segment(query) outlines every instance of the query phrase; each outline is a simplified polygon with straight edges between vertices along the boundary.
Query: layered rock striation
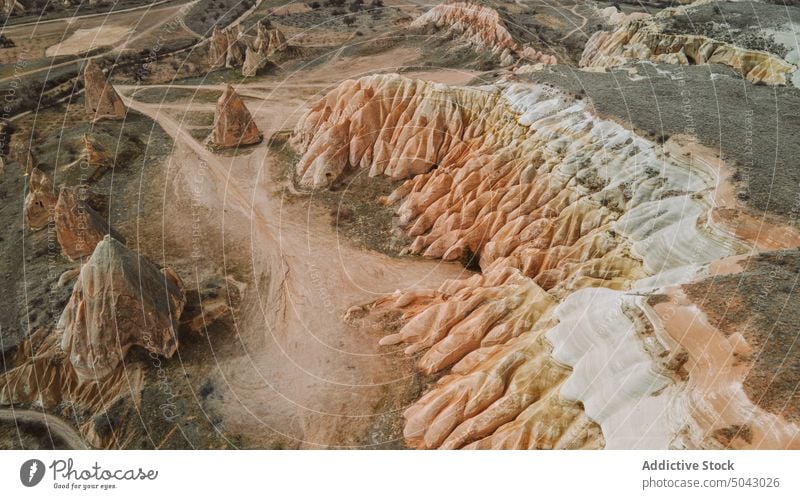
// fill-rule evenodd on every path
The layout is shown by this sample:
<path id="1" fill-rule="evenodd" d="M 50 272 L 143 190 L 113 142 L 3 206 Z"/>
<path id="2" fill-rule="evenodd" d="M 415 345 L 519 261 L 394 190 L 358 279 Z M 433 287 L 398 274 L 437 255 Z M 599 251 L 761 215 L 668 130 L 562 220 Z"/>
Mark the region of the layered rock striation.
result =
<path id="1" fill-rule="evenodd" d="M 459 40 L 479 50 L 486 51 L 499 56 L 501 64 L 510 65 L 520 59 L 530 62 L 541 62 L 547 64 L 555 64 L 556 60 L 555 56 L 542 53 L 530 47 L 524 47 L 517 42 L 508 31 L 498 12 L 490 7 L 466 2 L 453 2 L 436 5 L 427 12 L 414 20 L 410 25 L 410 29 L 421 31 L 430 30 L 441 32 L 445 35 Z"/>
<path id="2" fill-rule="evenodd" d="M 624 23 L 613 31 L 597 31 L 587 41 L 579 65 L 588 68 L 607 68 L 621 65 L 631 61 L 650 61 L 671 64 L 721 64 L 731 67 L 750 82 L 774 85 L 787 85 L 798 68 L 792 64 L 773 54 L 767 52 L 747 49 L 701 35 L 664 33 L 654 19 L 644 19 Z"/>
<path id="3" fill-rule="evenodd" d="M 407 354 L 420 354 L 418 366 L 423 374 L 450 373 L 405 412 L 407 443 L 419 448 L 613 448 L 714 447 L 720 434 L 688 414 L 682 401 L 693 391 L 685 365 L 692 360 L 686 347 L 657 334 L 649 313 L 638 306 L 636 294 L 692 279 L 712 262 L 759 247 L 762 241 L 746 240 L 717 213 L 740 208 L 721 199 L 718 185 L 725 177 L 710 163 L 713 156 L 674 139 L 663 146 L 639 136 L 615 122 L 596 117 L 587 102 L 547 86 L 506 81 L 493 86 L 457 88 L 387 74 L 346 81 L 315 104 L 297 126 L 294 143 L 303 153 L 295 173 L 301 186 L 324 189 L 352 169 L 366 169 L 371 176 L 385 175 L 403 182 L 382 202 L 395 206 L 402 228 L 414 238 L 407 252 L 447 260 L 477 259 L 482 273 L 464 280 L 448 281 L 437 289 L 399 291 L 365 307 L 375 319 L 387 314 L 401 317 L 402 328 L 380 341 L 386 345 L 405 344 Z"/>

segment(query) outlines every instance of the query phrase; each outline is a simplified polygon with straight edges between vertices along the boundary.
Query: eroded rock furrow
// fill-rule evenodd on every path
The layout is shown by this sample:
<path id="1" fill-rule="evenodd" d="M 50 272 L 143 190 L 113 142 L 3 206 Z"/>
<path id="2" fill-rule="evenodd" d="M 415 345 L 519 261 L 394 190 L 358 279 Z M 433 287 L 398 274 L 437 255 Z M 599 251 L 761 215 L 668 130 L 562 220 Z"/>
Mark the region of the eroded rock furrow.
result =
<path id="1" fill-rule="evenodd" d="M 295 143 L 304 153 L 296 172 L 301 186 L 324 188 L 355 168 L 405 181 L 384 202 L 395 206 L 403 227 L 414 239 L 408 252 L 448 260 L 478 258 L 482 273 L 465 280 L 447 281 L 437 289 L 400 291 L 352 313 L 401 314 L 403 328 L 382 340 L 383 344 L 404 343 L 408 354 L 423 352 L 417 367 L 425 374 L 448 372 L 436 386 L 406 411 L 406 442 L 420 448 L 529 448 L 714 446 L 712 427 L 685 416 L 687 404 L 678 402 L 692 392 L 682 368 L 687 360 L 684 347 L 659 335 L 634 296 L 642 290 L 689 281 L 711 262 L 760 247 L 758 241 L 734 236 L 740 227 L 731 227 L 715 212 L 732 208 L 719 196 L 718 184 L 728 182 L 688 139 L 676 138 L 661 146 L 615 123 L 595 116 L 586 102 L 548 86 L 504 81 L 492 86 L 461 88 L 411 80 L 391 74 L 346 81 L 315 104 L 296 128 Z"/>

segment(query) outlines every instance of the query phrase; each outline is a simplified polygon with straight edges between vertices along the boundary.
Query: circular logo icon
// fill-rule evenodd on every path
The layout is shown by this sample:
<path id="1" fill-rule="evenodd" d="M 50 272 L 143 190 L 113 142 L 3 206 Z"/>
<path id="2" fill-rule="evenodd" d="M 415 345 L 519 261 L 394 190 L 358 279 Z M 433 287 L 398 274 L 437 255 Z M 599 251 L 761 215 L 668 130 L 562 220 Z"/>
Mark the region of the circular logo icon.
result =
<path id="1" fill-rule="evenodd" d="M 43 462 L 37 459 L 30 459 L 23 463 L 20 469 L 20 479 L 23 485 L 27 487 L 33 487 L 40 483 L 44 476 L 45 472 L 45 467 Z"/>

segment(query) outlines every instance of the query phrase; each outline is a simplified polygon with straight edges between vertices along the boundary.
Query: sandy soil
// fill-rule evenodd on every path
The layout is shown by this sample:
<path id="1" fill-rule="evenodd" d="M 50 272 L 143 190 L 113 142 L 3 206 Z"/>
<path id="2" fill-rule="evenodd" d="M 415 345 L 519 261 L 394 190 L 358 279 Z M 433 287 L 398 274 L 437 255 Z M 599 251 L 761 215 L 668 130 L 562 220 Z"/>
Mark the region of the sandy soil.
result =
<path id="1" fill-rule="evenodd" d="M 111 45 L 121 40 L 132 31 L 128 26 L 103 25 L 93 28 L 83 29 L 79 29 L 72 33 L 69 37 L 57 44 L 51 46 L 46 49 L 45 55 L 51 57 L 62 55 L 73 55 L 100 47 Z"/>
<path id="2" fill-rule="evenodd" d="M 788 449 L 800 447 L 800 440 L 782 418 L 766 412 L 752 403 L 743 389 L 742 382 L 750 368 L 749 364 L 737 362 L 737 357 L 750 353 L 750 347 L 741 334 L 727 336 L 709 323 L 704 313 L 677 287 L 669 291 L 670 300 L 659 303 L 653 307 L 669 336 L 689 352 L 690 389 L 690 413 L 701 423 L 700 427 L 715 431 L 725 431 L 733 429 L 734 434 L 741 433 L 744 440 L 733 446 L 760 449 Z M 743 429 L 742 420 L 747 422 L 746 433 Z"/>
<path id="3" fill-rule="evenodd" d="M 244 304 L 235 315 L 235 335 L 230 346 L 215 353 L 218 370 L 213 382 L 226 402 L 215 409 L 223 415 L 226 431 L 247 435 L 256 445 L 275 446 L 275 434 L 280 435 L 280 446 L 305 447 L 352 446 L 401 447 L 400 423 L 402 408 L 419 396 L 422 382 L 413 368 L 413 358 L 378 346 L 379 332 L 370 332 L 341 320 L 348 309 L 393 291 L 413 287 L 435 287 L 448 278 L 462 277 L 467 273 L 460 265 L 412 258 L 396 258 L 354 246 L 337 233 L 327 212 L 317 205 L 297 202 L 290 186 L 274 183 L 275 168 L 282 168 L 266 143 L 231 156 L 213 155 L 181 125 L 173 104 L 163 107 L 126 98 L 128 106 L 155 119 L 176 142 L 169 167 L 175 171 L 174 181 L 165 187 L 165 234 L 177 234 L 175 243 L 190 251 L 195 242 L 191 234 L 201 231 L 204 244 L 224 262 L 222 273 L 240 272 L 252 277 L 246 285 Z M 402 50 L 367 59 L 338 59 L 324 69 L 314 69 L 291 75 L 281 82 L 271 77 L 239 88 L 265 137 L 294 126 L 308 99 L 345 79 L 367 71 L 390 70 L 415 58 L 416 51 Z M 200 226 L 190 229 L 170 220 L 189 210 L 201 210 Z M 439 72 L 435 75 L 446 81 L 467 81 L 472 74 Z M 186 111 L 207 110 L 207 103 L 186 102 Z M 131 88 L 120 87 L 125 95 Z"/>

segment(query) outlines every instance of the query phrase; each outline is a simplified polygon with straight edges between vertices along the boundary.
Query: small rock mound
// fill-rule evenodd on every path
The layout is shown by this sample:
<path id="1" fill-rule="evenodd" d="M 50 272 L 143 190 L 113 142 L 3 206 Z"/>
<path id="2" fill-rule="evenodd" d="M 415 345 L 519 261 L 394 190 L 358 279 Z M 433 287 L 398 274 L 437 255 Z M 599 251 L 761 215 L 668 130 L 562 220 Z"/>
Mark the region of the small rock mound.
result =
<path id="1" fill-rule="evenodd" d="M 106 118 L 123 118 L 125 115 L 125 107 L 121 99 L 109 82 L 106 76 L 100 68 L 93 60 L 89 60 L 86 65 L 84 72 L 84 77 L 86 110 L 93 122 Z"/>
<path id="2" fill-rule="evenodd" d="M 242 100 L 229 84 L 217 103 L 213 130 L 209 140 L 211 146 L 219 148 L 230 148 L 259 143 L 264 137 L 254 122 L 250 113 Z"/>
<path id="3" fill-rule="evenodd" d="M 91 257 L 82 269 L 69 301 L 60 318 L 57 329 L 64 332 L 61 344 L 80 380 L 103 380 L 114 372 L 131 347 L 140 346 L 155 354 L 171 358 L 178 348 L 177 328 L 178 320 L 185 304 L 185 297 L 179 277 L 170 269 L 159 270 L 153 263 L 134 252 L 112 237 L 106 236 L 96 247 Z"/>

